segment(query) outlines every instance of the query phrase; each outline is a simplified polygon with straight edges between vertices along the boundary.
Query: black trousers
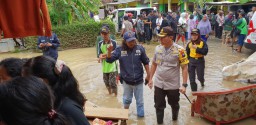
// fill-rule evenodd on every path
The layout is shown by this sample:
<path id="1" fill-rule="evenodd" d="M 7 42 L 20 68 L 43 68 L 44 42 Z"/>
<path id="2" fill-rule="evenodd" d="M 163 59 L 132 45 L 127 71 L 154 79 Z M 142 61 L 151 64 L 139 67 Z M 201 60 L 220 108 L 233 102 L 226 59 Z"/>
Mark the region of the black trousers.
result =
<path id="1" fill-rule="evenodd" d="M 139 32 L 138 34 L 138 38 L 139 42 L 141 42 L 145 43 L 145 33 L 142 34 L 142 36 Z"/>
<path id="2" fill-rule="evenodd" d="M 217 33 L 217 38 L 221 39 L 222 38 L 223 26 L 218 26 Z"/>
<path id="3" fill-rule="evenodd" d="M 165 97 L 167 96 L 168 103 L 171 107 L 173 111 L 174 110 L 178 111 L 180 107 L 179 104 L 180 96 L 179 89 L 173 90 L 164 90 L 155 86 L 154 96 L 155 108 L 156 108 L 157 120 L 158 124 L 161 124 L 163 122 L 164 114 L 164 110 L 166 107 L 166 102 Z"/>
<path id="4" fill-rule="evenodd" d="M 150 27 L 144 27 L 145 33 L 145 37 L 147 41 L 150 41 L 152 37 L 150 31 Z"/>
<path id="5" fill-rule="evenodd" d="M 204 58 L 198 59 L 190 58 L 189 61 L 188 69 L 189 71 L 189 75 L 190 83 L 195 83 L 196 78 L 195 80 L 196 75 L 197 73 L 197 76 L 198 80 L 202 83 L 204 83 L 204 74 L 205 66 L 205 62 Z"/>

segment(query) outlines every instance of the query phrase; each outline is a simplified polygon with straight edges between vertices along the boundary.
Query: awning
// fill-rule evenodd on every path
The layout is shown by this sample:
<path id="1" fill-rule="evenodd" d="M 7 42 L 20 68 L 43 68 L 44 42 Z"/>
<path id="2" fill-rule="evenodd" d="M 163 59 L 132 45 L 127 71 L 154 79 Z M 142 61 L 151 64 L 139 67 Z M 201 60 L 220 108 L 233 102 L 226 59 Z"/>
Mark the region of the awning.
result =
<path id="1" fill-rule="evenodd" d="M 126 4 L 130 2 L 134 2 L 136 0 L 120 0 L 117 2 L 107 3 L 107 5 L 113 5 Z"/>
<path id="2" fill-rule="evenodd" d="M 220 5 L 218 6 L 225 5 L 223 6 L 232 5 L 239 4 L 239 2 L 233 2 L 225 1 L 223 2 L 206 2 L 205 5 Z"/>

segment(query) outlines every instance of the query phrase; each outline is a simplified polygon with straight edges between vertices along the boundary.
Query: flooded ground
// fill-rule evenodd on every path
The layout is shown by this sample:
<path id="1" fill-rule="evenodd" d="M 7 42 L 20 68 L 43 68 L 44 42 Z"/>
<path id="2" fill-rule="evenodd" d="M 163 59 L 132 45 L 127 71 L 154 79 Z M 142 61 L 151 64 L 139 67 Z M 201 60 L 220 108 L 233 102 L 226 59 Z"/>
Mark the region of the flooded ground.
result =
<path id="1" fill-rule="evenodd" d="M 80 84 L 80 89 L 86 96 L 88 100 L 98 106 L 103 107 L 118 108 L 122 108 L 122 95 L 123 89 L 121 84 L 118 85 L 118 96 L 116 97 L 106 94 L 108 93 L 103 82 L 102 74 L 101 69 L 101 65 L 96 60 L 96 52 L 95 48 L 84 48 L 82 49 L 76 49 L 63 51 L 59 52 L 59 59 L 64 60 L 71 69 L 78 80 Z M 208 40 L 209 52 L 206 58 L 206 69 L 205 80 L 206 80 L 204 89 L 199 87 L 199 91 L 210 91 L 223 90 L 245 86 L 246 84 L 224 81 L 222 79 L 222 68 L 226 66 L 241 60 L 247 58 L 252 52 L 243 48 L 243 53 L 241 54 L 232 51 L 231 48 L 221 44 L 221 41 L 213 39 L 215 40 Z M 128 125 L 156 125 L 156 120 L 154 104 L 153 96 L 154 90 L 150 90 L 148 86 L 144 86 L 145 118 L 137 118 L 136 111 L 135 101 L 134 99 L 130 107 Z M 213 125 L 214 123 L 208 121 L 202 118 L 197 115 L 194 117 L 190 117 L 190 104 L 184 95 L 180 95 L 180 104 L 181 106 L 178 121 L 174 122 L 171 119 L 171 109 L 168 104 L 165 110 L 165 116 L 164 121 L 165 125 Z M 39 55 L 41 55 L 41 53 L 24 52 L 26 53 L 10 53 L 0 54 L 0 61 L 4 58 L 11 57 L 27 58 Z M 246 119 L 232 124 L 233 125 L 255 125 L 256 121 L 251 118 Z M 156 45 L 145 45 L 145 47 L 149 57 L 152 59 L 154 49 Z M 187 89 L 187 94 L 191 101 L 194 97 L 191 94 L 190 85 Z"/>

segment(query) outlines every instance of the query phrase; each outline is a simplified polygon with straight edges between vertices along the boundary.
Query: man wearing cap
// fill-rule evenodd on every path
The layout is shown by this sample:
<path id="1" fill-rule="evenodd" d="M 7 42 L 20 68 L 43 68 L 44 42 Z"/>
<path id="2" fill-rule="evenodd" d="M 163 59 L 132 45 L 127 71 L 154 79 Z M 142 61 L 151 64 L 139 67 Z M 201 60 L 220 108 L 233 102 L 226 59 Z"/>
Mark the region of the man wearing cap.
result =
<path id="1" fill-rule="evenodd" d="M 193 91 L 197 91 L 197 84 L 195 80 L 196 74 L 197 76 L 197 77 L 200 82 L 202 87 L 204 87 L 204 81 L 205 81 L 204 77 L 205 61 L 204 56 L 207 55 L 208 51 L 208 47 L 206 43 L 206 42 L 203 41 L 200 36 L 200 30 L 198 29 L 193 29 L 191 33 L 191 40 L 187 45 L 186 49 L 189 60 L 189 65 L 188 69 L 189 71 L 189 75 L 191 90 Z"/>
<path id="2" fill-rule="evenodd" d="M 157 121 L 158 124 L 163 124 L 164 112 L 165 107 L 166 109 L 166 102 L 165 97 L 167 96 L 168 100 L 168 104 L 171 106 L 172 110 L 172 118 L 173 120 L 177 120 L 178 116 L 178 112 L 180 107 L 179 104 L 179 100 L 180 92 L 184 94 L 186 92 L 187 82 L 187 75 L 188 70 L 187 66 L 188 62 L 187 56 L 185 50 L 180 46 L 175 43 L 174 43 L 173 39 L 174 33 L 171 27 L 167 26 L 168 27 L 164 27 L 158 35 L 160 39 L 161 43 L 161 45 L 156 46 L 155 52 L 152 63 L 149 83 L 148 83 L 150 88 L 152 88 L 153 86 L 153 77 L 154 75 L 154 90 L 155 88 L 154 95 L 154 99 L 156 111 Z M 182 84 L 180 84 L 180 66 L 182 70 Z"/>
<path id="3" fill-rule="evenodd" d="M 98 47 L 98 56 L 102 63 L 103 79 L 107 89 L 109 93 L 110 94 L 114 93 L 115 96 L 117 96 L 117 86 L 116 84 L 117 66 L 115 62 L 111 63 L 106 62 L 107 52 L 107 47 L 111 45 L 113 45 L 114 50 L 116 47 L 116 42 L 114 40 L 110 39 L 110 35 L 109 28 L 107 26 L 103 26 L 101 30 L 101 35 L 103 38 L 103 40 L 99 42 Z"/>
<path id="4" fill-rule="evenodd" d="M 108 51 L 108 53 L 106 61 L 110 63 L 115 62 L 113 61 L 119 60 L 120 66 L 120 79 L 122 79 L 122 83 L 124 88 L 123 99 L 124 108 L 129 110 L 129 107 L 132 101 L 133 95 L 135 96 L 137 109 L 137 116 L 140 117 L 144 117 L 144 111 L 143 90 L 143 75 L 144 71 L 143 70 L 143 65 L 145 69 L 147 74 L 146 79 L 147 81 L 149 78 L 149 59 L 146 54 L 145 49 L 140 45 L 136 45 L 136 42 L 135 33 L 131 31 L 127 31 L 123 36 L 123 40 L 124 39 L 121 46 L 116 48 L 111 54 L 112 49 L 113 51 L 113 46 L 109 46 Z"/>

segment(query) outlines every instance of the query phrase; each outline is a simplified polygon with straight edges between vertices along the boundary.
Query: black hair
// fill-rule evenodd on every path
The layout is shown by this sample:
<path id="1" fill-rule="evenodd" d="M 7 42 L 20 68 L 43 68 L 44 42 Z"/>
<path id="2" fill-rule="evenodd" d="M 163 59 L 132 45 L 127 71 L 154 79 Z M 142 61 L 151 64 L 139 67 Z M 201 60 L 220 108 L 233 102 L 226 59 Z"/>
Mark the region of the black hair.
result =
<path id="1" fill-rule="evenodd" d="M 125 40 L 123 40 L 122 42 L 122 46 L 121 44 L 122 49 L 128 51 L 126 50 L 131 50 L 127 45 Z M 137 45 L 137 41 L 135 44 L 136 44 L 135 47 Z"/>
<path id="2" fill-rule="evenodd" d="M 53 115 L 51 116 L 50 117 L 49 112 L 54 111 L 53 103 L 54 101 L 53 96 L 51 91 L 47 86 L 42 80 L 36 77 L 32 76 L 28 77 L 17 77 L 3 84 L 0 85 L 0 98 L 1 100 L 0 105 L 0 109 L 2 116 L 2 121 L 8 125 L 69 125 L 67 120 L 64 116 L 60 114 L 55 111 Z"/>
<path id="3" fill-rule="evenodd" d="M 17 58 L 7 58 L 5 59 L 0 62 L 0 66 L 4 67 L 5 68 L 8 75 L 13 78 L 19 76 L 21 76 L 22 68 L 22 67 L 24 63 L 25 62 L 21 59 Z"/>
<path id="4" fill-rule="evenodd" d="M 124 20 L 128 20 L 128 16 L 124 16 L 123 18 Z"/>
<path id="5" fill-rule="evenodd" d="M 239 14 L 243 15 L 241 16 L 244 17 L 245 17 L 246 13 L 243 11 L 242 10 Z"/>
<path id="6" fill-rule="evenodd" d="M 164 12 L 162 15 L 163 17 L 167 17 L 167 16 Z"/>
<path id="7" fill-rule="evenodd" d="M 192 13 L 189 18 L 192 19 L 194 19 L 194 15 Z"/>
<path id="8" fill-rule="evenodd" d="M 53 89 L 56 100 L 55 101 L 55 106 L 59 106 L 62 100 L 66 97 L 67 97 L 79 104 L 82 107 L 84 107 L 86 100 L 86 99 L 80 91 L 79 88 L 78 82 L 67 65 L 63 65 L 62 71 L 58 74 L 55 67 L 56 62 L 54 59 L 44 56 L 38 56 L 28 60 L 26 64 L 25 63 L 24 68 L 26 67 L 28 74 L 34 75 L 41 78 L 46 79 L 51 87 Z"/>

